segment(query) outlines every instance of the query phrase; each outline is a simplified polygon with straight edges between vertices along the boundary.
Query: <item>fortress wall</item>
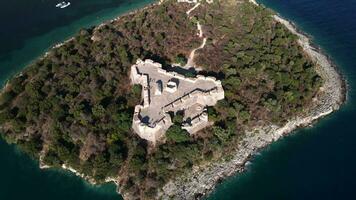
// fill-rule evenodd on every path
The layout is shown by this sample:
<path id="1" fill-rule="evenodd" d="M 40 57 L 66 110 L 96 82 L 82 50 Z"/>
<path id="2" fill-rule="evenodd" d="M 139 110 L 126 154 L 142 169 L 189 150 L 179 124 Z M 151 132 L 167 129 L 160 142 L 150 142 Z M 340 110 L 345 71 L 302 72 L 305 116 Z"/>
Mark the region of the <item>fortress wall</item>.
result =
<path id="1" fill-rule="evenodd" d="M 215 88 L 211 90 L 206 92 L 196 90 L 176 100 L 171 103 L 164 106 L 165 109 L 170 110 L 171 108 L 175 108 L 180 106 L 181 104 L 185 104 L 187 106 L 182 106 L 183 107 L 187 107 L 189 103 L 188 103 L 190 98 L 191 99 L 195 97 L 197 97 L 196 102 L 194 103 L 198 103 L 203 105 L 212 106 L 216 104 L 218 100 L 220 100 L 224 98 L 224 93 L 222 89 L 223 88 Z"/>
<path id="2" fill-rule="evenodd" d="M 145 75 L 142 75 L 143 93 L 144 105 L 144 107 L 148 107 L 150 104 L 150 93 L 148 81 L 148 75 L 144 74 Z"/>
<path id="3" fill-rule="evenodd" d="M 140 76 L 138 73 L 138 71 L 135 65 L 134 64 L 131 68 L 130 78 L 132 82 L 132 84 L 137 84 L 139 82 Z"/>
<path id="4" fill-rule="evenodd" d="M 167 127 L 167 123 L 162 123 L 158 124 L 154 127 L 153 128 L 146 125 L 142 123 L 138 116 L 140 111 L 137 112 L 134 115 L 132 126 L 133 130 L 142 138 L 148 141 L 150 141 L 154 143 L 160 138 L 162 137 L 167 129 L 163 129 L 163 127 Z M 139 109 L 140 110 L 142 108 L 138 107 Z"/>
<path id="5" fill-rule="evenodd" d="M 157 126 L 153 128 L 147 126 L 143 124 L 136 124 L 136 125 L 134 128 L 134 129 L 139 136 L 144 139 L 148 141 L 150 141 L 154 143 L 160 138 L 163 137 L 164 133 L 164 130 L 160 130 L 162 129 L 158 126 Z"/>
<path id="6" fill-rule="evenodd" d="M 211 106 L 216 105 L 217 101 L 224 98 L 224 91 L 221 82 L 214 77 L 206 77 L 201 75 L 197 75 L 197 78 L 186 77 L 175 72 L 168 72 L 162 68 L 162 64 L 155 63 L 151 60 L 138 60 L 131 68 L 131 72 L 130 76 L 132 80 L 133 84 L 141 84 L 143 87 L 142 93 L 144 101 L 144 105 L 136 105 L 134 113 L 132 127 L 135 132 L 142 138 L 154 143 L 161 138 L 173 123 L 169 115 L 165 111 L 177 111 L 182 109 L 186 109 L 197 103 L 207 106 Z M 179 80 L 184 80 L 195 84 L 198 80 L 207 81 L 213 81 L 216 86 L 214 89 L 207 91 L 194 90 L 194 91 L 178 99 L 163 107 L 162 110 L 165 114 L 163 118 L 155 123 L 155 127 L 150 127 L 142 123 L 140 117 L 140 112 L 143 107 L 148 107 L 150 103 L 149 75 L 140 73 L 138 66 L 147 64 L 153 65 L 157 70 L 157 72 L 173 78 L 177 78 Z M 208 125 L 208 114 L 204 111 L 192 120 L 192 125 L 183 127 L 185 129 L 191 134 L 195 133 Z"/>
<path id="7" fill-rule="evenodd" d="M 139 118 L 139 114 L 141 110 L 142 106 L 140 105 L 139 105 L 135 106 L 135 108 L 133 118 L 133 123 L 136 124 L 141 122 L 141 120 Z"/>
<path id="8" fill-rule="evenodd" d="M 188 100 L 190 98 L 188 97 L 190 96 L 186 95 L 182 97 L 182 101 L 184 102 Z"/>
<path id="9" fill-rule="evenodd" d="M 179 3 L 196 3 L 199 1 L 197 0 L 178 0 Z"/>
<path id="10" fill-rule="evenodd" d="M 207 81 L 211 81 L 215 82 L 216 85 L 221 85 L 221 82 L 216 80 L 216 78 L 210 76 L 206 77 L 202 75 L 197 75 L 197 78 L 186 77 L 186 76 L 179 74 L 175 72 L 169 72 L 163 69 L 162 70 L 162 65 L 158 63 L 153 62 L 152 60 L 146 59 L 146 60 L 139 63 L 139 64 L 143 64 L 147 63 L 155 66 L 156 68 L 157 66 L 157 71 L 162 74 L 166 76 L 170 76 L 170 77 L 179 79 L 180 80 L 184 80 L 189 82 L 194 83 L 199 80 Z"/>
<path id="11" fill-rule="evenodd" d="M 196 79 L 188 77 L 185 79 L 185 80 L 191 83 L 195 83 L 196 81 Z"/>
<path id="12" fill-rule="evenodd" d="M 214 77 L 209 76 L 204 79 L 211 81 L 216 82 L 216 78 Z"/>
<path id="13" fill-rule="evenodd" d="M 180 74 L 175 74 L 175 77 L 182 80 L 186 80 L 186 77 Z"/>
<path id="14" fill-rule="evenodd" d="M 131 69 L 131 76 L 139 78 L 140 73 L 139 73 L 137 68 L 138 66 L 139 65 L 150 64 L 156 67 L 158 72 L 163 74 L 164 75 L 169 76 L 173 78 L 176 78 L 180 80 L 184 80 L 189 82 L 194 83 L 198 80 L 207 81 L 211 81 L 215 83 L 216 85 L 221 86 L 221 81 L 216 79 L 215 77 L 208 76 L 206 77 L 202 75 L 197 75 L 197 77 L 196 78 L 186 77 L 183 75 L 179 74 L 175 72 L 169 72 L 163 69 L 162 70 L 162 65 L 153 61 L 149 59 L 144 60 L 146 61 L 138 60 L 136 63 L 136 65 L 133 65 Z M 135 71 L 134 69 L 135 67 Z"/>
<path id="15" fill-rule="evenodd" d="M 157 122 L 155 127 L 150 127 L 142 123 L 140 119 L 139 115 L 143 106 L 139 105 L 135 107 L 135 108 L 132 125 L 133 130 L 142 138 L 155 144 L 156 141 L 163 137 L 165 133 L 172 124 L 173 124 L 169 115 L 167 114 L 160 120 Z"/>
<path id="16" fill-rule="evenodd" d="M 167 71 L 161 68 L 159 68 L 156 70 L 160 73 L 165 74 L 167 73 Z"/>
<path id="17" fill-rule="evenodd" d="M 205 111 L 196 117 L 192 119 L 191 124 L 190 126 L 186 126 L 182 127 L 184 129 L 188 131 L 191 135 L 197 132 L 203 128 L 207 126 L 208 126 L 209 122 L 208 121 L 208 116 L 206 112 Z"/>

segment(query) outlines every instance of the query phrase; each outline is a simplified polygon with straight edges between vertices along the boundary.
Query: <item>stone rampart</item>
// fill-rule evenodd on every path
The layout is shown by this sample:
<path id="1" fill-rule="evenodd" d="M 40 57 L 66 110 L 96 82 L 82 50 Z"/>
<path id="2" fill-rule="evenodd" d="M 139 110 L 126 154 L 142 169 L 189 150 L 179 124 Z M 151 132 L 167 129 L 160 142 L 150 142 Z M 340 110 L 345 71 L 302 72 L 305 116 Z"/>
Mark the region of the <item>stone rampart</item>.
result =
<path id="1" fill-rule="evenodd" d="M 199 75 L 195 78 L 187 77 L 176 72 L 169 72 L 163 69 L 161 64 L 153 62 L 152 60 L 138 60 L 131 68 L 131 73 L 130 75 L 132 84 L 138 84 L 142 85 L 142 91 L 143 105 L 137 105 L 134 112 L 132 128 L 140 137 L 154 143 L 163 137 L 165 133 L 172 124 L 172 120 L 167 112 L 176 112 L 180 110 L 188 109 L 192 106 L 199 104 L 204 106 L 212 106 L 216 104 L 218 100 L 224 99 L 224 91 L 221 82 L 214 77 L 207 77 Z M 172 80 L 172 79 L 183 82 L 186 82 L 185 85 L 195 85 L 204 86 L 205 82 L 210 84 L 206 84 L 214 87 L 205 89 L 197 88 L 187 93 L 178 91 L 176 94 L 182 95 L 167 104 L 164 104 L 158 107 L 156 102 L 152 102 L 152 95 L 160 96 L 163 95 L 167 95 L 172 96 L 172 94 L 161 94 L 163 93 L 156 94 L 151 92 L 153 86 L 149 84 L 153 81 L 162 81 L 157 79 L 162 77 L 166 80 Z M 195 117 L 190 121 L 189 125 L 186 124 L 182 127 L 192 134 L 200 130 L 208 125 L 208 117 L 206 112 L 197 110 Z M 141 115 L 142 109 L 158 109 L 159 115 L 163 117 L 150 122 L 145 121 Z M 154 107 L 150 107 L 152 103 L 156 103 Z M 181 86 L 177 86 L 179 91 Z M 146 71 L 144 74 L 141 70 Z"/>

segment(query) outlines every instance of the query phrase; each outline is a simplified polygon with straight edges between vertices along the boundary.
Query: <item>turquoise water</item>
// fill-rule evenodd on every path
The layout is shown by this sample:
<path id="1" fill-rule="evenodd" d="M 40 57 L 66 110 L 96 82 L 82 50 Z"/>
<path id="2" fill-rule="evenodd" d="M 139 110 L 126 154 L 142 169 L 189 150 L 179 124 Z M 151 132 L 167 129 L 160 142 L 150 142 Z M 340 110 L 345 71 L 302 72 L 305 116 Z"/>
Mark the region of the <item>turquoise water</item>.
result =
<path id="1" fill-rule="evenodd" d="M 5 13 L 0 13 L 0 19 L 8 22 L 5 27 L 2 27 L 0 32 L 9 38 L 1 37 L 0 53 L 0 85 L 12 75 L 19 72 L 23 67 L 37 57 L 44 54 L 48 49 L 58 43 L 68 39 L 82 28 L 97 25 L 105 21 L 110 20 L 123 13 L 125 13 L 153 2 L 153 0 L 125 0 L 121 1 L 113 0 L 81 0 L 71 1 L 72 5 L 65 9 L 57 9 L 53 6 L 58 2 L 54 0 L 45 0 L 34 2 L 35 6 L 29 6 L 30 3 L 26 0 L 13 0 L 9 3 L 16 5 L 7 6 L 8 2 L 0 2 L 0 7 L 12 9 Z M 18 7 L 12 6 L 19 6 L 22 10 L 26 10 L 29 16 L 21 16 L 23 14 L 18 12 Z M 40 14 L 39 18 L 32 19 L 32 14 L 39 12 Z M 15 17 L 15 24 L 9 23 L 11 17 Z M 52 16 L 48 22 L 44 23 L 42 18 L 48 19 L 48 16 Z M 10 16 L 3 16 L 8 12 Z M 29 17 L 29 19 L 24 19 L 25 17 Z"/>
<path id="2" fill-rule="evenodd" d="M 356 65 L 356 5 L 354 0 L 260 0 L 258 1 L 278 12 L 283 16 L 295 22 L 298 27 L 310 35 L 315 43 L 320 46 L 332 59 L 338 66 L 347 79 L 349 91 L 347 104 L 339 111 L 323 119 L 311 128 L 300 130 L 289 136 L 271 145 L 255 156 L 245 173 L 230 178 L 218 186 L 216 190 L 208 199 L 213 200 L 230 200 L 239 199 L 258 200 L 271 199 L 275 200 L 284 199 L 294 200 L 307 199 L 355 199 L 356 173 L 356 133 L 355 129 L 356 115 L 355 87 Z"/>
<path id="3" fill-rule="evenodd" d="M 1 170 L 0 174 L 1 178 L 0 183 L 0 199 L 5 200 L 14 200 L 27 199 L 46 200 L 50 199 L 57 200 L 67 199 L 70 200 L 77 200 L 81 199 L 90 200 L 115 200 L 122 199 L 115 192 L 115 185 L 111 184 L 100 186 L 92 186 L 73 174 L 64 171 L 50 170 L 41 170 L 38 168 L 38 164 L 12 146 L 7 145 L 2 141 L 0 141 Z"/>
<path id="4" fill-rule="evenodd" d="M 260 0 L 265 4 L 279 12 L 283 16 L 296 22 L 299 27 L 313 37 L 314 41 L 324 49 L 332 58 L 346 76 L 350 90 L 347 104 L 338 112 L 324 119 L 313 127 L 300 130 L 265 149 L 253 159 L 246 172 L 238 176 L 232 177 L 218 186 L 216 190 L 208 199 L 240 199 L 244 200 L 277 199 L 354 199 L 354 189 L 356 185 L 356 159 L 354 155 L 356 151 L 356 138 L 354 124 L 356 120 L 355 92 L 356 60 L 356 5 L 353 0 Z M 88 27 L 112 18 L 124 12 L 147 4 L 152 0 L 72 0 L 72 5 L 66 9 L 55 9 L 56 0 L 29 1 L 25 0 L 0 1 L 0 83 L 2 84 L 12 75 L 19 72 L 27 63 L 41 55 L 51 46 L 70 37 L 82 27 Z M 91 186 L 79 178 L 68 172 L 38 169 L 38 164 L 19 152 L 15 148 L 0 141 L 0 200 L 44 199 L 89 200 L 120 199 L 119 195 L 115 194 L 115 186 L 111 184 L 100 186 Z"/>
<path id="5" fill-rule="evenodd" d="M 0 84 L 3 85 L 8 78 L 17 73 L 27 64 L 45 52 L 49 48 L 58 43 L 67 39 L 84 27 L 88 27 L 99 24 L 104 21 L 112 19 L 121 14 L 148 4 L 153 0 L 127 0 L 123 1 L 113 0 L 72 0 L 72 5 L 65 9 L 57 9 L 54 7 L 57 1 L 51 0 L 32 1 L 24 0 L 0 1 L 0 23 L 1 27 L 0 32 Z M 37 163 L 20 152 L 13 146 L 8 145 L 0 139 L 0 200 L 18 200 L 23 199 L 50 200 L 81 200 L 114 200 L 122 199 L 115 191 L 115 184 L 109 184 L 101 186 L 91 186 L 80 178 L 68 172 L 53 170 L 40 170 Z"/>

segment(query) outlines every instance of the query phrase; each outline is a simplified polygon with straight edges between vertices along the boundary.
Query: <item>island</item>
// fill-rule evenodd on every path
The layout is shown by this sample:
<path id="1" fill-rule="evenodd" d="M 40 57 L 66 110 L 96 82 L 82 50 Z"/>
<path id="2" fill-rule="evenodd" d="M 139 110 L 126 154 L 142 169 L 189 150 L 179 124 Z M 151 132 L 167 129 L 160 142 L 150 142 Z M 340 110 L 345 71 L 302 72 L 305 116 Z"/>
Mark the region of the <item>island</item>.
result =
<path id="1" fill-rule="evenodd" d="M 0 136 L 9 143 L 17 145 L 22 151 L 40 162 L 40 168 L 63 168 L 71 171 L 93 184 L 115 182 L 118 186 L 118 192 L 126 199 L 201 199 L 207 196 L 217 184 L 227 177 L 243 171 L 247 162 L 257 151 L 296 129 L 308 125 L 340 108 L 346 97 L 345 82 L 330 59 L 290 22 L 280 17 L 276 13 L 252 0 L 162 0 L 92 28 L 82 29 L 70 39 L 51 48 L 47 53 L 24 68 L 22 72 L 9 79 L 0 94 Z"/>

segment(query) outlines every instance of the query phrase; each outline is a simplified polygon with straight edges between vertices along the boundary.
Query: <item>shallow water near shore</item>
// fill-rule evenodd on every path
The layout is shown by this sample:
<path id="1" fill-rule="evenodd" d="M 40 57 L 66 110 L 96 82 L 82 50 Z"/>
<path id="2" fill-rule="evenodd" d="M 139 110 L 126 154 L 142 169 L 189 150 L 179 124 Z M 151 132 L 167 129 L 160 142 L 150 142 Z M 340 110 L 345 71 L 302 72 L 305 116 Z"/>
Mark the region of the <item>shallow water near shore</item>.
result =
<path id="1" fill-rule="evenodd" d="M 356 159 L 354 155 L 356 151 L 356 137 L 355 133 L 356 109 L 355 101 L 356 55 L 356 6 L 353 0 L 297 0 L 261 0 L 260 2 L 274 9 L 284 17 L 295 22 L 299 28 L 312 36 L 315 43 L 321 46 L 346 76 L 350 89 L 347 104 L 339 111 L 323 119 L 311 128 L 306 128 L 271 145 L 255 156 L 245 173 L 228 179 L 218 186 L 216 191 L 207 198 L 212 200 L 237 199 L 247 200 L 272 199 L 352 199 L 354 189 L 356 185 Z M 0 20 L 2 28 L 0 30 L 0 82 L 1 86 L 11 75 L 19 72 L 23 66 L 44 53 L 49 47 L 70 37 L 82 27 L 88 27 L 112 18 L 122 13 L 147 4 L 153 0 L 72 0 L 72 6 L 65 9 L 55 9 L 56 0 L 31 1 L 25 0 L 0 1 Z M 115 186 L 111 184 L 100 186 L 91 186 L 80 178 L 68 172 L 53 170 L 39 170 L 38 164 L 13 147 L 0 140 L 0 199 L 20 200 L 25 199 L 107 200 L 122 199 L 115 192 Z"/>
<path id="2" fill-rule="evenodd" d="M 80 28 L 93 26 L 114 18 L 119 15 L 144 6 L 154 1 L 152 0 L 71 0 L 72 5 L 65 9 L 61 9 L 55 8 L 57 1 L 53 0 L 32 1 L 24 0 L 0 1 L 0 35 L 0 85 L 4 84 L 8 78 L 15 74 L 20 72 L 23 67 L 37 57 L 42 55 L 52 46 L 67 39 L 80 30 Z M 49 199 L 58 200 L 92 200 L 115 200 L 122 199 L 116 192 L 116 186 L 113 184 L 107 184 L 100 186 L 93 186 L 71 173 L 60 170 L 40 170 L 37 163 L 19 151 L 13 146 L 7 145 L 4 141 L 0 141 L 0 200 L 13 200 L 28 199 L 45 200 Z"/>
<path id="3" fill-rule="evenodd" d="M 7 12 L 0 12 L 0 21 L 2 26 L 0 30 L 0 83 L 1 85 L 12 75 L 17 73 L 27 64 L 36 58 L 42 55 L 50 48 L 55 45 L 68 39 L 76 33 L 82 28 L 87 28 L 115 18 L 121 14 L 126 13 L 154 2 L 154 0 L 77 0 L 71 1 L 72 5 L 64 9 L 59 9 L 55 7 L 57 0 L 48 0 L 29 2 L 26 0 L 13 0 L 9 2 L 0 2 L 0 11 L 5 10 Z"/>
<path id="4" fill-rule="evenodd" d="M 314 43 L 322 48 L 324 52 L 330 56 L 347 80 L 349 91 L 346 104 L 337 112 L 319 121 L 311 127 L 299 130 L 264 149 L 252 159 L 245 173 L 229 178 L 217 187 L 215 191 L 206 199 L 211 200 L 224 200 L 243 199 L 254 200 L 271 199 L 275 200 L 282 199 L 354 199 L 354 189 L 356 185 L 356 158 L 354 154 L 356 150 L 356 137 L 355 133 L 356 111 L 355 93 L 356 63 L 356 5 L 353 0 L 324 0 L 320 1 L 310 0 L 260 0 L 259 2 L 276 11 L 283 17 L 292 21 L 303 31 L 311 36 Z"/>
<path id="5" fill-rule="evenodd" d="M 67 199 L 72 200 L 117 200 L 121 199 L 119 195 L 116 194 L 115 189 L 115 185 L 111 184 L 108 184 L 100 186 L 92 186 L 73 174 L 62 170 L 42 170 L 38 168 L 38 163 L 32 160 L 14 147 L 6 144 L 4 141 L 0 141 L 1 170 L 0 191 L 0 199 L 5 200 L 35 199 L 38 200 L 46 200 L 50 199 L 57 200 Z"/>

